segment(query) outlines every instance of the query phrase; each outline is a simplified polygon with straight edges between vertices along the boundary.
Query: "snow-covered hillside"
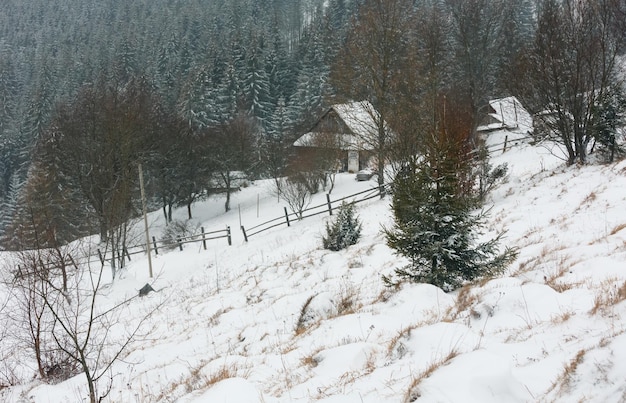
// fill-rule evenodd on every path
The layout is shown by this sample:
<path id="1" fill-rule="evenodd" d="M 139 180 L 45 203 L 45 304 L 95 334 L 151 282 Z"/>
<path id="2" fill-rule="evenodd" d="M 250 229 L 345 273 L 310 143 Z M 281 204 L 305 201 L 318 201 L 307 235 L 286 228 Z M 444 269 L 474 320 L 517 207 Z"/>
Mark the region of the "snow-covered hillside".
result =
<path id="1" fill-rule="evenodd" d="M 513 141 L 509 133 L 507 152 L 493 151 L 492 164 L 509 163 L 509 178 L 490 194 L 489 232 L 506 230 L 505 244 L 519 248 L 519 257 L 502 277 L 475 284 L 448 294 L 428 284 L 406 284 L 398 289 L 386 289 L 380 278 L 405 262 L 387 247 L 380 228 L 391 223 L 389 200 L 372 199 L 356 208 L 363 223 L 362 240 L 340 253 L 321 249 L 321 239 L 328 216 L 317 216 L 257 235 L 245 243 L 239 231 L 239 213 L 246 228 L 282 214 L 283 204 L 271 193 L 271 182 L 257 182 L 235 194 L 234 211 L 224 215 L 222 199 L 211 199 L 193 207 L 198 220 L 206 229 L 233 227 L 233 247 L 224 240 L 211 241 L 207 252 L 197 244 L 153 258 L 155 277 L 151 284 L 158 291 L 133 300 L 123 315 L 123 325 L 131 326 L 154 307 L 161 305 L 123 359 L 112 366 L 112 389 L 104 402 L 372 402 L 442 402 L 485 403 L 550 401 L 626 402 L 626 191 L 626 161 L 608 165 L 566 167 L 544 146 L 532 146 L 523 140 Z M 82 374 L 54 386 L 34 382 L 0 391 L 0 400 L 8 402 L 79 402 L 88 397 Z M 99 302 L 110 305 L 136 293 L 149 280 L 147 258 L 134 258 Z M 333 199 L 375 186 L 375 182 L 356 182 L 353 175 L 339 174 Z M 149 216 L 155 234 L 163 223 L 159 211 Z M 496 131 L 488 141 L 500 144 L 503 134 Z M 29 365 L 29 352 L 20 352 L 24 365 Z M 326 200 L 322 193 L 314 204 Z"/>

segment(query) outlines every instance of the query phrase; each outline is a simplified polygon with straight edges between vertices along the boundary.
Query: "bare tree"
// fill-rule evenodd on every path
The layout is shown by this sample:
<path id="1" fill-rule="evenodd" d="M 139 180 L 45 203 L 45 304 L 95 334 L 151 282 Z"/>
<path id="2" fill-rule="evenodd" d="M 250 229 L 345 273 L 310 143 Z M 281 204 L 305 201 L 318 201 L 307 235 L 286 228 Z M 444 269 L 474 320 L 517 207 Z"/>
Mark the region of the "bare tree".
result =
<path id="1" fill-rule="evenodd" d="M 340 133 L 322 128 L 322 130 L 316 133 L 300 146 L 307 147 L 311 152 L 306 161 L 298 160 L 298 166 L 301 171 L 305 170 L 313 176 L 319 178 L 325 191 L 329 185 L 328 193 L 331 193 L 334 187 L 336 174 L 341 167 L 341 161 L 349 145 Z M 315 193 L 318 188 L 310 188 L 311 193 Z"/>
<path id="2" fill-rule="evenodd" d="M 75 368 L 61 355 L 56 347 L 51 333 L 54 320 L 46 305 L 44 296 L 54 292 L 67 296 L 67 261 L 64 259 L 62 268 L 55 266 L 56 258 L 65 254 L 65 248 L 58 247 L 54 249 L 30 250 L 17 252 L 16 262 L 3 268 L 6 274 L 11 274 L 5 280 L 5 284 L 11 295 L 11 310 L 8 314 L 12 337 L 15 341 L 15 345 L 32 351 L 40 379 L 67 377 L 74 374 Z M 52 277 L 61 278 L 60 282 L 49 281 Z M 52 286 L 57 287 L 55 291 Z"/>
<path id="3" fill-rule="evenodd" d="M 108 394 L 110 385 L 103 387 L 100 382 L 109 372 L 112 365 L 123 356 L 149 316 L 150 312 L 123 331 L 123 335 L 119 336 L 112 329 L 118 325 L 123 311 L 134 297 L 120 302 L 110 308 L 100 305 L 98 300 L 101 296 L 106 283 L 104 279 L 104 265 L 94 268 L 88 265 L 84 266 L 76 265 L 71 278 L 71 286 L 67 295 L 56 292 L 55 281 L 51 279 L 47 280 L 53 291 L 40 296 L 54 319 L 51 332 L 56 347 L 84 374 L 88 389 L 90 402 L 95 403 Z"/>
<path id="4" fill-rule="evenodd" d="M 104 264 L 94 267 L 87 263 L 81 264 L 76 256 L 89 256 L 75 245 L 18 252 L 16 260 L 7 268 L 13 280 L 7 286 L 11 289 L 13 314 L 10 318 L 15 329 L 21 329 L 21 333 L 14 335 L 22 344 L 33 351 L 37 363 L 39 376 L 43 379 L 53 378 L 66 379 L 78 373 L 84 374 L 90 402 L 100 401 L 108 392 L 110 386 L 101 382 L 110 372 L 111 366 L 123 356 L 153 310 L 126 328 L 120 319 L 134 297 L 108 306 L 101 301 L 105 287 L 108 283 Z"/>
<path id="5" fill-rule="evenodd" d="M 358 17 L 354 19 L 345 45 L 338 54 L 331 76 L 332 82 L 342 97 L 359 101 L 368 99 L 374 106 L 369 113 L 376 126 L 375 135 L 367 139 L 376 155 L 379 187 L 384 185 L 384 169 L 389 157 L 391 129 L 387 124 L 394 110 L 394 98 L 398 88 L 405 84 L 403 79 L 407 61 L 406 44 L 412 10 L 412 2 L 408 0 L 368 0 L 360 9 Z"/>
<path id="6" fill-rule="evenodd" d="M 75 101 L 61 105 L 55 114 L 51 127 L 40 140 L 37 149 L 43 167 L 56 173 L 57 185 L 74 190 L 82 203 L 88 205 L 98 224 L 102 241 L 107 243 L 109 236 L 115 236 L 114 229 L 134 214 L 133 197 L 137 182 L 136 165 L 147 156 L 153 144 L 148 140 L 161 129 L 159 122 L 161 117 L 158 100 L 145 80 L 138 78 L 119 86 L 108 84 L 103 80 L 82 89 Z"/>
<path id="7" fill-rule="evenodd" d="M 393 126 L 396 132 L 392 146 L 393 162 L 392 166 L 394 173 L 398 173 L 404 166 L 414 164 L 419 157 L 425 150 L 428 133 L 436 132 L 437 121 L 435 111 L 441 96 L 448 84 L 452 62 L 450 43 L 448 39 L 449 25 L 449 19 L 443 5 L 437 2 L 424 2 L 417 5 L 412 25 L 412 35 L 409 44 L 410 54 L 408 64 L 410 68 L 405 69 L 405 84 L 398 89 L 398 97 L 393 122 Z"/>
<path id="8" fill-rule="evenodd" d="M 625 15 L 620 11 L 623 3 L 612 0 L 547 0 L 540 3 L 538 28 L 534 42 L 522 55 L 517 70 L 521 72 L 517 87 L 519 93 L 526 103 L 537 112 L 537 119 L 547 129 L 545 134 L 553 138 L 563 146 L 567 165 L 586 162 L 590 143 L 596 139 L 601 129 L 607 126 L 602 122 L 615 94 L 621 95 L 623 91 L 617 75 L 617 58 L 623 47 L 623 33 L 615 27 L 624 26 Z"/>
<path id="9" fill-rule="evenodd" d="M 233 181 L 248 173 L 254 166 L 258 164 L 260 159 L 256 151 L 257 137 L 259 129 L 253 118 L 246 113 L 240 112 L 230 121 L 209 131 L 210 148 L 209 153 L 209 161 L 219 176 L 220 182 L 226 194 L 225 211 L 230 211 L 230 195 L 234 189 Z"/>
<path id="10" fill-rule="evenodd" d="M 504 33 L 512 2 L 507 0 L 445 0 L 451 21 L 448 26 L 452 43 L 452 48 L 454 59 L 452 72 L 453 83 L 471 103 L 474 125 L 478 125 L 476 117 L 480 107 L 488 101 L 487 97 L 493 94 L 499 72 L 500 62 L 506 46 L 512 46 L 506 42 Z"/>
<path id="11" fill-rule="evenodd" d="M 306 174 L 300 173 L 279 180 L 280 184 L 280 197 L 285 200 L 293 212 L 297 215 L 299 219 L 303 219 L 303 212 L 310 203 L 312 199 L 312 194 L 310 190 L 310 187 L 307 183 L 307 179 L 303 176 Z"/>
<path id="12" fill-rule="evenodd" d="M 182 137 L 182 143 L 176 145 L 181 148 L 177 158 L 176 169 L 177 196 L 176 197 L 178 206 L 185 206 L 188 214 L 188 219 L 192 219 L 192 204 L 206 196 L 206 186 L 213 172 L 213 167 L 209 164 L 210 142 L 210 138 L 207 132 L 194 128 L 185 133 Z"/>

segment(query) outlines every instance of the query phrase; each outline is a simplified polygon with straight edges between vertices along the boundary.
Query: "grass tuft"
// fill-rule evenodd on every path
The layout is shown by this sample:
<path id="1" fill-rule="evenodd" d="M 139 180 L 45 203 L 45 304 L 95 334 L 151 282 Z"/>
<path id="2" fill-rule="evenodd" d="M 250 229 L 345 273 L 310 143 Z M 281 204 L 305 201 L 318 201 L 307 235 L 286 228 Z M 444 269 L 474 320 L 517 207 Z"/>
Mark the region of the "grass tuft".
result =
<path id="1" fill-rule="evenodd" d="M 425 370 L 421 372 L 416 376 L 413 377 L 405 394 L 404 398 L 404 402 L 408 403 L 417 401 L 421 396 L 419 389 L 421 382 L 431 376 L 436 370 L 442 366 L 447 364 L 459 354 L 457 350 L 453 348 L 448 354 L 448 355 L 439 360 L 432 362 Z"/>

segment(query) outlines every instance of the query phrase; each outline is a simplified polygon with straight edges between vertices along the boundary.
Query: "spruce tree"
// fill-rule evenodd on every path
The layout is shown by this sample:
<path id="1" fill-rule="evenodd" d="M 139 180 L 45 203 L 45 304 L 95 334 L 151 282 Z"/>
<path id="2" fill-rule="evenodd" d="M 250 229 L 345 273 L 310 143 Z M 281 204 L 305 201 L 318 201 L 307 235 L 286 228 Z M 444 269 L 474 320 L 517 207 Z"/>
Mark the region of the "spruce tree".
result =
<path id="1" fill-rule="evenodd" d="M 467 281 L 500 273 L 515 256 L 515 252 L 508 249 L 500 254 L 498 245 L 502 234 L 486 242 L 476 242 L 484 226 L 485 211 L 476 212 L 479 202 L 472 189 L 471 160 L 468 156 L 467 143 L 470 121 L 464 123 L 457 118 L 463 114 L 456 110 L 449 114 L 450 118 L 446 122 L 444 101 L 443 115 L 440 111 L 440 124 L 420 159 L 406 164 L 397 175 L 392 186 L 393 195 L 392 206 L 395 222 L 392 228 L 385 229 L 388 245 L 411 261 L 407 266 L 395 270 L 398 279 L 383 277 L 386 283 L 393 284 L 403 280 L 430 283 L 448 291 L 454 290 Z"/>
<path id="2" fill-rule="evenodd" d="M 361 227 L 358 217 L 354 215 L 355 205 L 352 203 L 347 203 L 343 202 L 339 208 L 337 218 L 332 224 L 333 225 L 326 224 L 326 235 L 323 239 L 323 248 L 334 251 L 338 251 L 356 243 L 360 237 Z"/>

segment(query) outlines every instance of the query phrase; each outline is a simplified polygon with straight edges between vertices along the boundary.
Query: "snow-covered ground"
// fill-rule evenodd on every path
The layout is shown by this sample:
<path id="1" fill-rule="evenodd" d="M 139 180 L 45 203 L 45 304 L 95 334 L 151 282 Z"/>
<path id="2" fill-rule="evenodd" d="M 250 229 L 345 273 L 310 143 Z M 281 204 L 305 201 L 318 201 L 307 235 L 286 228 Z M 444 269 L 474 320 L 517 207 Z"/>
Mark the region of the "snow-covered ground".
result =
<path id="1" fill-rule="evenodd" d="M 406 284 L 398 289 L 386 289 L 380 278 L 406 262 L 387 247 L 380 228 L 391 223 L 389 199 L 374 199 L 357 206 L 363 229 L 359 243 L 341 252 L 329 252 L 320 246 L 328 216 L 321 215 L 262 233 L 245 242 L 238 229 L 241 222 L 246 228 L 283 214 L 283 204 L 272 194 L 270 181 L 253 183 L 233 196 L 233 211 L 225 214 L 221 197 L 194 205 L 195 220 L 209 230 L 232 226 L 233 247 L 223 239 L 210 242 L 206 251 L 196 244 L 152 258 L 156 277 L 149 279 L 146 257 L 134 257 L 99 302 L 109 305 L 133 295 L 148 281 L 159 291 L 131 301 L 117 326 L 131 326 L 153 308 L 159 306 L 125 356 L 111 368 L 112 389 L 104 402 L 336 402 L 373 403 L 402 401 L 484 403 L 552 401 L 623 402 L 626 398 L 626 163 L 567 167 L 544 146 L 533 146 L 509 135 L 506 153 L 493 151 L 492 164 L 509 163 L 509 178 L 490 194 L 489 235 L 506 230 L 505 245 L 519 248 L 519 256 L 503 276 L 447 294 L 432 285 Z M 83 374 L 53 386 L 36 381 L 0 391 L 1 402 L 85 402 L 87 395 Z M 356 182 L 353 175 L 341 174 L 332 195 L 333 199 L 375 186 L 375 181 Z M 163 226 L 160 212 L 149 215 L 154 234 Z M 29 351 L 19 352 L 24 365 L 33 368 Z M 495 132 L 488 142 L 501 144 L 504 134 Z M 301 318 L 302 307 L 311 298 L 305 317 Z M 182 219 L 187 212 L 182 208 L 175 216 Z M 326 201 L 322 193 L 313 204 Z"/>

